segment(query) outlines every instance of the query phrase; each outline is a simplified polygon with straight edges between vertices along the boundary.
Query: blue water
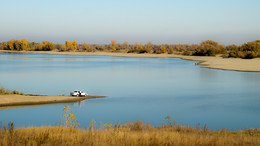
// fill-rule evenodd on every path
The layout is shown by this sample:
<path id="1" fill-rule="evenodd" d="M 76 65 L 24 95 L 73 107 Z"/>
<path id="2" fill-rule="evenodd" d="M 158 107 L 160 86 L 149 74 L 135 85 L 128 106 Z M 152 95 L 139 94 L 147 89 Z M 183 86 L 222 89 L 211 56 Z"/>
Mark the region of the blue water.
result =
<path id="1" fill-rule="evenodd" d="M 69 105 L 81 124 L 79 128 L 84 128 L 89 125 L 91 118 L 98 122 L 109 123 L 123 123 L 130 121 L 142 120 L 143 122 L 158 126 L 162 125 L 168 115 L 179 124 L 188 125 L 195 127 L 198 124 L 202 125 L 206 124 L 210 129 L 215 130 L 225 128 L 231 130 L 235 130 L 247 128 L 260 128 L 260 73 L 228 71 L 200 68 L 200 66 L 195 66 L 195 61 L 187 61 L 174 58 L 132 58 L 101 56 L 47 55 L 31 54 L 27 55 L 15 54 L 0 54 L 0 85 L 9 89 L 22 91 L 26 94 L 59 95 L 62 94 L 68 95 L 71 90 L 80 89 L 91 95 L 104 95 L 108 98 L 98 99 L 92 99 L 78 103 L 57 104 L 16 108 L 0 110 L 0 121 L 5 122 L 13 121 L 16 127 L 40 126 L 51 125 L 57 125 L 61 122 L 64 106 Z"/>

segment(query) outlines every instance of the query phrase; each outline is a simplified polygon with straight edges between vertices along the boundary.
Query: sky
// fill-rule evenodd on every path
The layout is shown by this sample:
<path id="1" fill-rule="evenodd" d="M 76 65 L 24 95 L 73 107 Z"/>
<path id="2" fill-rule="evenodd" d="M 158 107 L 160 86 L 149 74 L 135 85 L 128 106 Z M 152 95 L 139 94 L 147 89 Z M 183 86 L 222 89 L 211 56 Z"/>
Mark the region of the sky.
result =
<path id="1" fill-rule="evenodd" d="M 198 44 L 204 40 L 213 40 L 225 45 L 234 44 L 240 45 L 249 41 L 260 39 L 260 1 L 258 0 L 0 0 L 0 41 L 7 41 L 11 39 L 18 39 L 25 38 L 31 42 L 39 42 L 46 40 L 56 43 L 64 43 L 66 39 L 70 41 L 75 40 L 80 43 L 86 42 L 88 43 L 107 44 L 114 40 L 120 43 L 127 41 L 131 43 L 137 42 L 142 43 L 146 43 L 150 41 L 155 44 Z"/>

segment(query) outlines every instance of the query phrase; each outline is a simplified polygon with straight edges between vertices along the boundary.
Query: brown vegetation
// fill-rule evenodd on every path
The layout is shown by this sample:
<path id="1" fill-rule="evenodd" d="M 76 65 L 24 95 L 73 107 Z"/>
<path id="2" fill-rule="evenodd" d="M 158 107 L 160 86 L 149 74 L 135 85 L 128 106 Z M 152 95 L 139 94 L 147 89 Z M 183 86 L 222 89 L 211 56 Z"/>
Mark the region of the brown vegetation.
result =
<path id="1" fill-rule="evenodd" d="M 256 40 L 256 41 L 249 42 L 244 44 L 240 46 L 233 45 L 229 46 L 230 51 L 229 53 L 229 57 L 242 58 L 246 59 L 250 59 L 258 57 L 260 57 L 260 40 Z"/>
<path id="2" fill-rule="evenodd" d="M 13 91 L 9 89 L 6 89 L 2 87 L 0 87 L 0 95 L 7 95 L 11 94 L 24 95 L 24 94 L 25 93 L 21 92 L 14 90 Z"/>
<path id="3" fill-rule="evenodd" d="M 85 129 L 78 129 L 70 127 L 64 127 L 60 126 L 48 127 L 24 128 L 14 129 L 13 123 L 9 123 L 8 126 L 1 126 L 0 131 L 0 145 L 6 146 L 13 145 L 94 145 L 98 146 L 103 145 L 169 145 L 232 145 L 260 145 L 260 130 L 254 129 L 233 132 L 223 129 L 220 131 L 209 131 L 205 125 L 203 128 L 192 128 L 174 124 L 165 125 L 160 127 L 154 127 L 149 124 L 144 124 L 141 120 L 133 123 L 129 122 L 123 125 L 117 124 L 113 125 L 111 124 L 102 124 L 98 130 L 96 127 L 95 122 L 90 123 L 89 127 Z"/>
<path id="4" fill-rule="evenodd" d="M 200 45 L 195 51 L 193 55 L 200 56 L 215 56 L 217 54 L 225 54 L 226 52 L 225 47 L 224 45 L 220 45 L 216 42 L 211 40 L 206 40 L 208 41 L 202 41 Z"/>

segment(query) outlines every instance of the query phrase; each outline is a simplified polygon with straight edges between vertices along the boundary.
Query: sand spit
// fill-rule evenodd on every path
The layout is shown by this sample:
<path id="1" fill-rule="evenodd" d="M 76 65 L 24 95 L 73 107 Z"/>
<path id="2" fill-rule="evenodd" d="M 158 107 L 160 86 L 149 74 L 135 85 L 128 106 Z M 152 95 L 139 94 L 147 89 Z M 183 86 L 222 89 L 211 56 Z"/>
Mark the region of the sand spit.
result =
<path id="1" fill-rule="evenodd" d="M 106 96 L 91 96 L 81 97 L 63 96 L 47 96 L 29 95 L 22 95 L 11 94 L 7 95 L 0 95 L 0 109 L 8 108 L 12 107 L 23 106 L 36 105 L 49 104 L 60 103 L 77 102 L 88 99 L 97 98 L 103 98 Z"/>

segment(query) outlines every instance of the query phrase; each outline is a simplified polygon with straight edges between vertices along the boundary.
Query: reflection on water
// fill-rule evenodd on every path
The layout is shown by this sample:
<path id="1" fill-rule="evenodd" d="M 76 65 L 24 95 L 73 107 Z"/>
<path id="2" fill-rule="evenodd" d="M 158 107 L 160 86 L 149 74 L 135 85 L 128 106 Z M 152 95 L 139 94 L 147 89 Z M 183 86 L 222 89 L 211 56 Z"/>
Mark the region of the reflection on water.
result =
<path id="1" fill-rule="evenodd" d="M 18 127 L 25 126 L 31 126 L 54 125 L 61 121 L 63 107 L 68 104 L 81 123 L 81 128 L 85 128 L 93 117 L 97 122 L 110 123 L 123 123 L 130 121 L 142 120 L 157 126 L 161 125 L 167 115 L 171 116 L 177 123 L 195 126 L 199 123 L 206 124 L 213 129 L 218 129 L 227 128 L 231 130 L 242 129 L 247 127 L 260 128 L 260 120 L 259 116 L 260 112 L 260 73 L 253 73 L 229 71 L 218 70 L 201 68 L 194 65 L 195 61 L 188 61 L 172 58 L 132 58 L 101 56 L 52 55 L 43 55 L 35 54 L 31 55 L 11 54 L 0 54 L 0 84 L 5 87 L 10 89 L 23 91 L 28 94 L 58 95 L 62 94 L 67 95 L 72 91 L 76 89 L 82 90 L 87 92 L 91 95 L 104 95 L 108 98 L 96 99 L 91 99 L 77 103 L 47 105 L 41 106 L 16 108 L 12 109 L 0 110 L 0 121 L 13 121 Z"/>
<path id="2" fill-rule="evenodd" d="M 87 99 L 82 101 L 76 102 L 74 102 L 73 106 L 78 107 L 80 107 L 85 106 L 85 105 L 87 101 Z"/>

